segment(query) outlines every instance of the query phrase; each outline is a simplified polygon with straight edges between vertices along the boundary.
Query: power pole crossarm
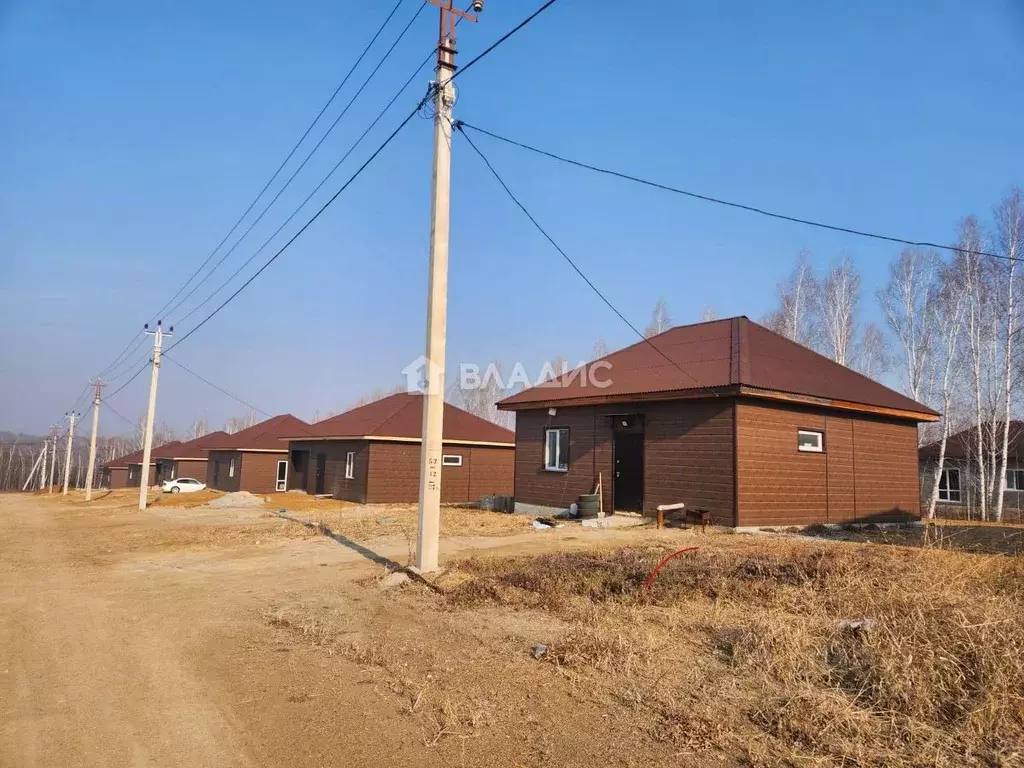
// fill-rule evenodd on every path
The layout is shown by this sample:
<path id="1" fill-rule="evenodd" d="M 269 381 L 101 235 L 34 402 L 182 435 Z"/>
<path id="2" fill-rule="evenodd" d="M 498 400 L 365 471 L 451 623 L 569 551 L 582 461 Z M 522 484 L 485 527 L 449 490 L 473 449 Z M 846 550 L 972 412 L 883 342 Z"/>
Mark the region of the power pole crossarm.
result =
<path id="1" fill-rule="evenodd" d="M 86 501 L 90 501 L 92 496 L 95 463 L 96 459 L 97 438 L 99 419 L 99 409 L 102 397 L 102 391 L 105 383 L 99 380 L 92 382 L 95 389 L 94 395 L 92 419 L 92 426 L 90 443 L 89 460 L 86 473 L 86 493 L 85 497 Z"/>
<path id="2" fill-rule="evenodd" d="M 162 341 L 165 334 L 162 329 L 162 321 L 158 321 L 156 331 L 149 331 L 147 324 L 146 333 L 154 336 L 154 342 L 150 389 L 144 436 L 143 455 L 140 482 L 139 509 L 143 511 L 147 508 L 149 468 L 150 464 L 159 372 L 161 360 Z M 169 330 L 173 332 L 173 327 Z"/>
<path id="3" fill-rule="evenodd" d="M 452 0 L 428 0 L 440 8 L 440 27 L 437 51 L 436 80 L 433 87 L 434 111 L 434 149 L 426 340 L 426 391 L 423 396 L 423 410 L 416 566 L 420 573 L 437 571 L 438 563 L 443 436 L 443 404 L 446 337 L 447 284 L 450 218 L 450 182 L 452 115 L 455 93 L 451 80 L 455 69 L 455 28 L 458 16 L 476 22 L 476 15 L 455 8 Z M 482 9 L 482 2 L 473 2 L 474 10 Z"/>

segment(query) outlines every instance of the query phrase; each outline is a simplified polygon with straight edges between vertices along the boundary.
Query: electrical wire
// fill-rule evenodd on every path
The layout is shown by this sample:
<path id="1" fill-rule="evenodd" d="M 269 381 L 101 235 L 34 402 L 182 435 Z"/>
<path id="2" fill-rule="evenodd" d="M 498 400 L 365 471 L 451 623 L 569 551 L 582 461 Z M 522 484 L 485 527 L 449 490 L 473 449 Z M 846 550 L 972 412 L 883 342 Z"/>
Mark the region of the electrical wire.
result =
<path id="1" fill-rule="evenodd" d="M 168 308 L 206 266 L 241 224 L 285 167 L 347 83 L 357 68 L 404 1 L 398 0 L 391 10 L 328 99 L 277 168 L 223 238 L 182 286 L 155 315 L 154 319 L 160 318 Z"/>
<path id="2" fill-rule="evenodd" d="M 439 86 L 436 82 L 428 92 L 387 138 L 324 205 L 271 257 L 231 295 L 199 323 L 170 347 L 167 351 L 172 350 L 182 343 L 214 317 L 249 285 L 306 231 L 348 187 L 377 156 L 382 152 L 434 94 Z M 557 0 L 549 0 L 544 5 L 501 37 L 449 78 L 447 82 L 450 82 L 496 49 L 553 4 Z"/>
<path id="3" fill-rule="evenodd" d="M 338 85 L 274 172 L 221 240 L 185 282 L 154 316 L 154 320 L 160 317 L 202 271 L 237 229 L 277 178 L 347 83 L 357 68 L 405 0 L 398 0 Z M 124 350 L 105 368 L 95 378 L 101 378 L 133 353 L 129 351 L 141 332 L 139 330 L 125 346 Z"/>
<path id="4" fill-rule="evenodd" d="M 229 284 L 269 245 L 331 178 L 352 153 L 379 122 L 435 54 L 435 48 L 418 66 L 371 123 L 356 140 L 322 180 L 302 201 L 276 230 L 270 235 L 248 259 L 244 262 L 219 286 L 178 321 L 179 325 L 185 322 L 210 301 Z"/>
<path id="5" fill-rule="evenodd" d="M 408 22 L 346 105 L 278 191 L 234 243 L 221 257 L 207 274 L 193 286 L 191 290 L 166 311 L 168 315 L 172 314 L 184 304 L 202 285 L 208 281 L 219 268 L 234 252 L 276 203 L 334 130 L 389 57 L 427 5 L 425 1 Z"/>
<path id="6" fill-rule="evenodd" d="M 466 64 L 459 67 L 445 83 L 449 83 L 469 69 L 527 25 L 556 2 L 556 0 L 548 0 L 541 7 L 514 27 Z"/>
<path id="7" fill-rule="evenodd" d="M 115 396 L 129 385 L 145 371 L 150 364 L 148 360 L 144 365 L 137 370 L 128 380 L 112 392 L 107 394 L 104 399 L 108 399 Z"/>
<path id="8" fill-rule="evenodd" d="M 107 403 L 105 399 L 101 400 L 101 404 L 114 414 L 116 416 L 132 426 L 135 431 L 140 433 L 142 432 L 136 423 L 124 416 Z"/>
<path id="9" fill-rule="evenodd" d="M 456 127 L 460 129 L 467 128 L 514 146 L 570 165 L 633 182 L 653 188 L 720 205 L 753 213 L 767 217 L 827 230 L 878 240 L 913 246 L 948 250 L 959 254 L 984 256 L 1012 261 L 1020 261 L 1024 259 L 995 253 L 886 235 L 784 214 L 750 205 L 722 199 L 648 180 L 637 176 L 576 160 L 511 139 L 463 121 L 457 121 Z"/>
<path id="10" fill-rule="evenodd" d="M 206 384 L 232 399 L 252 410 L 268 417 L 272 417 L 272 415 L 244 400 L 202 376 L 176 360 L 164 354 L 161 358 L 169 361 L 179 368 Z"/>
<path id="11" fill-rule="evenodd" d="M 489 160 L 465 132 L 459 122 L 455 122 L 454 126 L 466 140 L 517 207 L 522 211 L 534 226 L 565 260 L 594 293 L 642 340 L 673 366 L 696 384 L 698 388 L 717 397 L 720 393 L 715 389 L 702 384 L 690 373 L 683 368 L 648 338 L 615 306 L 543 227 L 511 190 Z"/>

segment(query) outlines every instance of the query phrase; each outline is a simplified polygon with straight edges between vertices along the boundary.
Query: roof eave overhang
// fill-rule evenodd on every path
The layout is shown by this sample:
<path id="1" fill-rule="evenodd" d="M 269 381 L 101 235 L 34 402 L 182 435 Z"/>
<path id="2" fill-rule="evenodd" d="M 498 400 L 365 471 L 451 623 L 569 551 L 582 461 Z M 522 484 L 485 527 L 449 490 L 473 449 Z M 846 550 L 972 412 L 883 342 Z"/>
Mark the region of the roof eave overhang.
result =
<path id="1" fill-rule="evenodd" d="M 280 438 L 290 442 L 353 441 L 399 442 L 416 443 L 421 443 L 421 437 L 378 436 L 374 435 L 344 435 L 312 436 L 306 435 L 299 437 Z M 515 448 L 515 442 L 466 440 L 443 438 L 442 443 L 447 444 L 492 447 Z"/>
<path id="2" fill-rule="evenodd" d="M 591 405 L 672 400 L 703 399 L 724 396 L 746 396 L 782 402 L 788 402 L 834 409 L 909 420 L 919 422 L 934 422 L 942 418 L 938 413 L 885 407 L 758 388 L 745 385 L 734 385 L 725 387 L 602 396 L 592 395 L 576 398 L 565 398 L 524 402 L 502 402 L 497 405 L 499 409 L 513 411 Z"/>

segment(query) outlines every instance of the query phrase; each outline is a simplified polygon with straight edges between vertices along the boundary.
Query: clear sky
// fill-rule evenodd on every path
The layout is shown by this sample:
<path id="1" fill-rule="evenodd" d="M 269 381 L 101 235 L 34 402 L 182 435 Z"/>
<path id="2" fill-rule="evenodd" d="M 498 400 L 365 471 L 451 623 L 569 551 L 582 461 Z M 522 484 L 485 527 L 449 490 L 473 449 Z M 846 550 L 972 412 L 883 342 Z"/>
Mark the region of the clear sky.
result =
<path id="1" fill-rule="evenodd" d="M 531 143 L 706 193 L 824 220 L 924 239 L 951 242 L 959 217 L 972 212 L 984 217 L 1024 172 L 1024 5 L 1015 0 L 830 3 L 765 2 L 636 4 L 606 0 L 562 0 L 460 79 L 456 116 Z M 220 240 L 316 113 L 392 6 L 392 1 L 239 0 L 142 3 L 0 0 L 0 428 L 40 433 L 68 409 L 90 376 L 106 366 Z M 401 369 L 422 352 L 429 225 L 431 122 L 416 118 L 324 216 L 247 290 L 171 355 L 222 386 L 272 413 L 342 409 L 362 394 L 399 383 Z M 873 296 L 898 248 L 751 216 L 574 170 L 482 138 L 480 145 L 547 229 L 635 324 L 643 327 L 658 296 L 664 296 L 676 323 L 697 321 L 704 306 L 757 319 L 774 305 L 774 284 L 789 272 L 797 250 L 808 247 L 819 270 L 847 249 L 864 275 L 864 313 L 878 315 Z M 635 340 L 518 212 L 459 137 L 454 146 L 448 364 L 496 359 L 536 367 L 551 357 L 585 358 L 599 336 L 613 349 Z M 308 167 L 207 286 L 218 286 L 316 184 L 430 51 L 436 37 L 436 10 L 425 11 Z M 242 407 L 168 364 L 162 372 L 158 418 L 178 427 L 204 416 L 217 426 Z M 460 61 L 467 61 L 539 5 L 539 1 L 488 0 L 479 24 L 459 26 Z M 426 92 L 426 69 L 324 191 L 334 191 Z M 406 1 L 328 115 L 332 119 L 420 3 Z M 132 420 L 144 409 L 147 375 L 110 400 Z M 126 426 L 105 413 L 103 432 L 122 432 Z"/>

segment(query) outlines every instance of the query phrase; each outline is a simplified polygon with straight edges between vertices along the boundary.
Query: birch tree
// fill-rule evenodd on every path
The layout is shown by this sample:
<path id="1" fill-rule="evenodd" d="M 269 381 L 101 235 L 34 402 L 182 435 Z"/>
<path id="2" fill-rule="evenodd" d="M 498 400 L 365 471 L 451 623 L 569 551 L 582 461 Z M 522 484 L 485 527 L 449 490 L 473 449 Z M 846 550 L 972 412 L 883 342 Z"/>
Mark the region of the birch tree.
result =
<path id="1" fill-rule="evenodd" d="M 929 305 L 941 260 L 937 251 L 914 248 L 903 249 L 898 259 L 889 266 L 889 282 L 878 291 L 877 297 L 887 325 L 898 342 L 899 354 L 902 359 L 905 390 L 914 401 L 923 402 L 929 398 L 924 389 L 929 379 L 934 328 L 928 317 Z"/>
<path id="2" fill-rule="evenodd" d="M 966 301 L 966 316 L 965 320 L 974 403 L 974 421 L 977 427 L 974 449 L 977 468 L 979 511 L 982 520 L 987 520 L 988 485 L 986 481 L 990 472 L 986 462 L 985 429 L 985 408 L 987 392 L 986 352 L 990 345 L 990 329 L 987 322 L 988 304 L 989 271 L 980 254 L 982 241 L 981 228 L 976 218 L 969 216 L 961 221 L 958 245 L 960 250 L 958 276 L 964 288 Z"/>
<path id="3" fill-rule="evenodd" d="M 996 484 L 994 517 L 1000 523 L 1003 517 L 1003 503 L 1005 494 L 1013 388 L 1012 377 L 1013 343 L 1017 328 L 1016 318 L 1015 271 L 1016 260 L 1021 257 L 1024 240 L 1024 202 L 1019 188 L 1015 188 L 995 209 L 995 246 L 1006 261 L 996 267 L 1003 284 L 1002 329 L 1003 346 L 1002 353 L 1002 417 L 999 451 L 1000 462 L 998 480 Z"/>
<path id="4" fill-rule="evenodd" d="M 852 367 L 859 372 L 870 378 L 876 379 L 888 371 L 891 365 L 891 356 L 889 344 L 881 327 L 873 323 L 866 323 L 863 328 L 860 338 L 855 347 Z"/>
<path id="5" fill-rule="evenodd" d="M 860 276 L 855 268 L 851 257 L 844 254 L 838 263 L 832 266 L 822 283 L 818 308 L 819 335 L 825 354 L 840 365 L 846 365 L 851 361 L 856 325 L 856 316 L 860 295 Z"/>
<path id="6" fill-rule="evenodd" d="M 664 298 L 663 297 L 658 299 L 652 312 L 652 317 L 650 322 L 644 332 L 645 338 L 650 338 L 663 332 L 668 330 L 672 327 L 670 318 Z"/>
<path id="7" fill-rule="evenodd" d="M 937 466 L 930 493 L 927 517 L 934 520 L 941 476 L 944 468 L 947 445 L 951 430 L 954 395 L 963 359 L 958 350 L 966 313 L 967 293 L 960 279 L 962 268 L 950 267 L 941 270 L 937 282 L 930 291 L 925 318 L 934 328 L 934 361 L 938 370 L 941 394 L 940 410 L 942 414 Z"/>
<path id="8" fill-rule="evenodd" d="M 806 346 L 812 346 L 813 338 L 814 316 L 818 299 L 819 287 L 818 281 L 809 260 L 809 251 L 802 250 L 798 253 L 796 263 L 789 278 L 777 284 L 776 291 L 780 306 L 766 317 L 766 325 L 773 330 L 790 339 Z"/>

